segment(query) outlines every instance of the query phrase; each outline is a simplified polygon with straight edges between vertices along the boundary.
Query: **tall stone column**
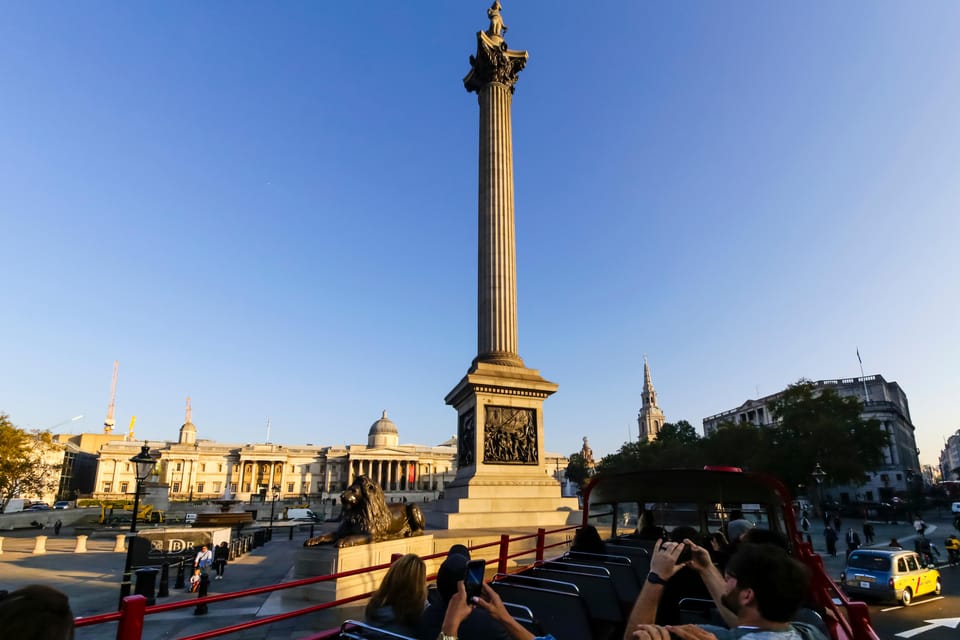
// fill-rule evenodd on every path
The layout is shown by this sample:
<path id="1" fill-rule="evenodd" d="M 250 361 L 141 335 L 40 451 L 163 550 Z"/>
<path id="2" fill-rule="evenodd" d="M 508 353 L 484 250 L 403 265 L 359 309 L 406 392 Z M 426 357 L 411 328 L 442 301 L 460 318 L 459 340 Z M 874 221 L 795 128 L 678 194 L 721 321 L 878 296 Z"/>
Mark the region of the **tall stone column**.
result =
<path id="1" fill-rule="evenodd" d="M 510 522 L 517 525 L 565 524 L 577 501 L 560 501 L 559 485 L 545 470 L 543 438 L 543 401 L 557 390 L 557 385 L 542 378 L 537 370 L 527 368 L 518 352 L 515 227 L 511 107 L 516 82 L 528 59 L 528 52 L 508 49 L 503 37 L 505 30 L 498 0 L 488 9 L 489 29 L 476 33 L 477 51 L 470 59 L 471 69 L 463 81 L 467 91 L 477 94 L 479 109 L 478 199 L 478 351 L 465 377 L 448 393 L 444 401 L 458 411 L 457 477 L 444 488 L 444 498 L 427 519 L 432 526 L 451 528 L 485 527 L 491 522 Z M 492 509 L 501 517 L 492 519 L 482 511 Z"/>

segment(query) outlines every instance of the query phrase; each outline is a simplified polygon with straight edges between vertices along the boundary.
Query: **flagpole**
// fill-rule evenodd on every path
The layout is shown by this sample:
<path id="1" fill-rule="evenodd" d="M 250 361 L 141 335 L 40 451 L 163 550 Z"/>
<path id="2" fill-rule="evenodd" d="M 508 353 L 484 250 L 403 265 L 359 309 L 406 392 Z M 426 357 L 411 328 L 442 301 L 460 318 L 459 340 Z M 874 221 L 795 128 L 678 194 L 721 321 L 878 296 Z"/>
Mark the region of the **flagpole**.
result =
<path id="1" fill-rule="evenodd" d="M 860 366 L 861 374 L 861 380 L 863 384 L 865 396 L 865 402 L 868 403 L 870 402 L 869 392 L 867 386 L 863 368 L 862 360 L 859 353 L 859 349 L 857 347 L 856 352 Z"/>

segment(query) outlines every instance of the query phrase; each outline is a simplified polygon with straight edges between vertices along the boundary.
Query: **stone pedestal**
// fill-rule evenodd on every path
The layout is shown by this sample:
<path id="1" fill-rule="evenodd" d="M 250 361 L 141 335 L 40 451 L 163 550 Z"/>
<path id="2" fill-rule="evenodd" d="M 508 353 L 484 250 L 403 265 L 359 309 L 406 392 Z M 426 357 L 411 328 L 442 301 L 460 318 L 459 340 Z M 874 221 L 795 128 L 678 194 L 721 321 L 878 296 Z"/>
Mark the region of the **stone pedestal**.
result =
<path id="1" fill-rule="evenodd" d="M 74 553 L 83 553 L 87 552 L 87 543 L 88 535 L 78 535 L 76 541 L 76 545 Z"/>
<path id="2" fill-rule="evenodd" d="M 421 557 L 435 553 L 433 535 L 422 535 L 351 547 L 339 548 L 329 545 L 303 548 L 296 553 L 294 564 L 294 580 L 343 572 L 389 563 L 393 554 L 415 553 Z M 282 591 L 283 599 L 289 601 L 327 602 L 373 591 L 378 587 L 387 570 L 385 569 Z M 436 571 L 440 561 L 431 567 L 432 561 L 428 561 L 428 574 Z"/>
<path id="3" fill-rule="evenodd" d="M 557 385 L 542 378 L 536 370 L 476 361 L 468 373 L 445 399 L 458 412 L 458 469 L 456 478 L 445 487 L 444 495 L 425 516 L 429 526 L 443 529 L 519 527 L 556 527 L 580 522 L 576 498 L 562 498 L 559 484 L 551 475 L 544 461 L 543 428 L 543 400 L 557 389 Z"/>
<path id="4" fill-rule="evenodd" d="M 126 534 L 117 534 L 116 539 L 115 546 L 113 551 L 118 553 L 126 551 Z"/>
<path id="5" fill-rule="evenodd" d="M 32 553 L 35 554 L 46 554 L 46 546 L 47 536 L 40 535 L 35 538 L 35 546 Z"/>

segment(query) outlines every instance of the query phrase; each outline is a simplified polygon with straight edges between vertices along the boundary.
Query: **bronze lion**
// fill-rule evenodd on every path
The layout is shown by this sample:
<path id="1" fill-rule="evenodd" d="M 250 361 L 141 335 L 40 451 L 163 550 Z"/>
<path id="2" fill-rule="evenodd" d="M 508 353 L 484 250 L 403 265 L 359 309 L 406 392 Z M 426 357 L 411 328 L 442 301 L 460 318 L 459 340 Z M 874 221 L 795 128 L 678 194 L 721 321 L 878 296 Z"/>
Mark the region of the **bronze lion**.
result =
<path id="1" fill-rule="evenodd" d="M 425 527 L 423 513 L 419 506 L 413 503 L 397 503 L 388 505 L 380 486 L 366 476 L 357 476 L 353 482 L 341 495 L 342 519 L 338 529 L 334 532 L 311 538 L 304 542 L 304 546 L 313 546 L 334 543 L 338 548 L 422 534 Z"/>

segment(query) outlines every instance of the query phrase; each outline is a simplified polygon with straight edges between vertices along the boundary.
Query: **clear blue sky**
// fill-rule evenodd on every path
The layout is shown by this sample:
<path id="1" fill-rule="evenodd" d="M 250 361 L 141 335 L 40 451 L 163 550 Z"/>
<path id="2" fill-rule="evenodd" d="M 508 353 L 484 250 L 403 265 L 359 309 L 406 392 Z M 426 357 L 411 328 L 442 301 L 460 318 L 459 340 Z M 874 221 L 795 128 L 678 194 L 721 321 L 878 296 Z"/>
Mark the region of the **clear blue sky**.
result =
<path id="1" fill-rule="evenodd" d="M 373 2 L 6 2 L 0 20 L 0 236 L 3 240 L 0 406 L 20 427 L 45 428 L 84 414 L 62 430 L 99 431 L 107 410 L 113 360 L 121 361 L 115 411 L 120 432 L 136 414 L 138 437 L 175 439 L 189 394 L 199 437 L 231 442 L 263 441 L 269 415 L 274 443 L 365 443 L 367 428 L 386 408 L 405 443 L 436 444 L 455 433 L 456 413 L 442 402 L 476 355 L 477 102 L 462 86 L 477 31 L 486 28 L 486 1 Z M 923 462 L 935 461 L 945 437 L 960 428 L 958 237 L 960 233 L 960 4 L 953 2 L 576 2 L 506 0 L 503 12 L 509 46 L 530 51 L 513 104 L 517 228 L 520 356 L 561 388 L 545 405 L 547 450 L 572 453 L 587 435 L 597 455 L 613 452 L 636 431 L 645 352 L 666 418 L 693 422 L 798 380 L 858 376 L 857 346 L 867 371 L 901 383 L 910 400 Z"/>

